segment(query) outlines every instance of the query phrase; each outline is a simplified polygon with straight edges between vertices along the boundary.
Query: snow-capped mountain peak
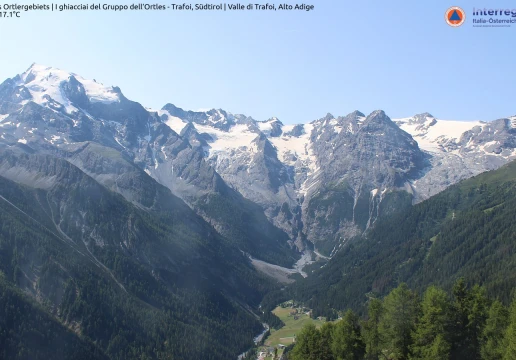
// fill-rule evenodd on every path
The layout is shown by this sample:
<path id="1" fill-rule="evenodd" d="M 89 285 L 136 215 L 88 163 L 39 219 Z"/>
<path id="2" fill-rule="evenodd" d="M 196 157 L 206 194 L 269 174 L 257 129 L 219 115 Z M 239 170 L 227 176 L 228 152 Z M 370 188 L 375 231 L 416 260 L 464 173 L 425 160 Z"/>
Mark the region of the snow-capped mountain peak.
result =
<path id="1" fill-rule="evenodd" d="M 275 137 L 276 137 L 280 136 L 283 132 L 283 124 L 278 118 L 274 117 L 271 118 L 265 121 L 261 121 L 257 122 L 257 124 L 261 132 L 268 136 Z"/>
<path id="2" fill-rule="evenodd" d="M 72 73 L 56 68 L 38 64 L 34 64 L 19 76 L 19 81 L 18 85 L 24 87 L 29 91 L 33 101 L 41 105 L 52 107 L 62 105 L 66 112 L 70 113 L 78 110 L 74 103 L 74 99 L 70 99 L 71 93 L 85 96 L 91 103 L 111 103 L 120 101 L 120 92 L 117 88 L 105 86 L 93 80 L 86 79 L 76 74 Z"/>

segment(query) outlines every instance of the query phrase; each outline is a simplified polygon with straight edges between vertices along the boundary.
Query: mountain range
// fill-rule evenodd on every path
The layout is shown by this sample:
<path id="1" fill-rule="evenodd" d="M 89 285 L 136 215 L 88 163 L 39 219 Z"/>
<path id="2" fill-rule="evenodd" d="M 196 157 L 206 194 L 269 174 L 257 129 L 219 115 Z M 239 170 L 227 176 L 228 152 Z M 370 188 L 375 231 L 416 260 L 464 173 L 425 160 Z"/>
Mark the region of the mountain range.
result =
<path id="1" fill-rule="evenodd" d="M 379 109 L 366 116 L 357 110 L 345 116 L 328 115 L 305 124 L 286 125 L 274 117 L 264 121 L 218 109 L 206 111 L 187 111 L 168 103 L 160 110 L 150 109 L 125 97 L 119 87 L 108 86 L 59 69 L 33 64 L 28 70 L 0 84 L 0 211 L 3 229 L 0 233 L 1 285 L 9 299 L 24 297 L 27 309 L 54 322 L 59 331 L 78 338 L 65 357 L 88 348 L 98 357 L 128 358 L 137 356 L 206 359 L 234 357 L 251 346 L 253 335 L 261 331 L 258 306 L 264 294 L 279 287 L 277 271 L 286 273 L 281 282 L 292 282 L 292 266 L 304 276 L 301 266 L 315 258 L 343 257 L 343 246 L 374 230 L 379 225 L 462 180 L 498 168 L 516 158 L 516 116 L 485 122 L 465 122 L 437 119 L 428 113 L 395 120 Z M 19 350 L 15 338 L 3 348 Z M 194 332 L 187 342 L 178 342 L 189 330 Z M 136 336 L 127 329 L 140 326 Z M 18 319 L 12 314 L 3 314 L 10 319 Z"/>
<path id="2" fill-rule="evenodd" d="M 277 117 L 261 122 L 245 115 L 235 115 L 223 110 L 186 111 L 169 103 L 155 111 L 127 99 L 118 87 L 110 87 L 65 71 L 34 64 L 24 73 L 6 81 L 0 87 L 0 146 L 29 148 L 35 152 L 54 154 L 74 164 L 108 188 L 121 194 L 131 202 L 141 201 L 121 180 L 128 167 L 141 169 L 180 198 L 221 233 L 230 238 L 244 251 L 259 259 L 289 267 L 296 259 L 298 250 L 315 248 L 323 255 L 330 256 L 350 238 L 363 232 L 382 215 L 424 200 L 458 181 L 501 166 L 516 157 L 516 116 L 487 122 L 465 122 L 440 120 L 427 113 L 403 119 L 391 119 L 382 111 L 375 111 L 366 116 L 358 111 L 336 117 L 330 114 L 306 124 L 284 125 Z M 244 233 L 236 229 L 234 221 L 241 213 L 253 218 L 254 230 Z M 119 154 L 119 161 L 103 153 Z"/>

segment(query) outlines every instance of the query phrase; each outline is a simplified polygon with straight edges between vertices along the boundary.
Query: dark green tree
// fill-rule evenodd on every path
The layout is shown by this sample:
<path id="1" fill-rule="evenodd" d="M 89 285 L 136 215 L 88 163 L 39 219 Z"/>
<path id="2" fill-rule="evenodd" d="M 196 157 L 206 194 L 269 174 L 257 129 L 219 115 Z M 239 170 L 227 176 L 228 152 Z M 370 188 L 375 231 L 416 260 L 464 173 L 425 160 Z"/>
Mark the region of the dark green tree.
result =
<path id="1" fill-rule="evenodd" d="M 486 292 L 484 288 L 476 285 L 470 290 L 468 290 L 464 279 L 460 278 L 454 286 L 453 291 L 455 299 L 453 306 L 454 321 L 453 328 L 453 344 L 451 352 L 451 358 L 456 359 L 473 360 L 481 358 L 480 351 L 480 341 L 487 316 L 488 302 Z"/>
<path id="2" fill-rule="evenodd" d="M 333 335 L 332 351 L 336 360 L 356 360 L 363 359 L 365 352 L 365 345 L 362 339 L 360 325 L 358 316 L 350 310 L 348 310 L 343 317 L 343 319 L 336 324 Z"/>
<path id="3" fill-rule="evenodd" d="M 332 346 L 334 334 L 335 327 L 333 323 L 329 322 L 323 324 L 319 330 L 321 335 L 321 340 L 320 344 L 321 352 L 320 356 L 321 356 L 320 360 L 334 360 L 334 358 L 332 350 Z"/>
<path id="4" fill-rule="evenodd" d="M 363 337 L 366 347 L 366 351 L 365 360 L 377 360 L 381 353 L 381 345 L 382 341 L 380 331 L 380 320 L 382 315 L 383 309 L 383 305 L 381 300 L 374 298 L 370 300 L 368 308 L 368 318 L 363 324 L 363 330 L 362 328 Z"/>
<path id="5" fill-rule="evenodd" d="M 432 286 L 426 290 L 421 305 L 422 315 L 413 334 L 413 339 L 414 343 L 411 347 L 412 353 L 411 359 L 432 360 L 441 360 L 448 359 L 451 346 L 449 341 L 450 317 L 450 302 L 446 293 L 442 289 Z"/>
<path id="6" fill-rule="evenodd" d="M 510 308 L 509 325 L 506 332 L 503 343 L 504 352 L 503 353 L 503 360 L 511 360 L 516 359 L 516 297 L 512 303 Z"/>
<path id="7" fill-rule="evenodd" d="M 408 287 L 404 282 L 391 291 L 384 299 L 384 310 L 380 325 L 380 331 L 383 340 L 382 345 L 382 350 L 389 359 L 398 360 L 403 360 L 408 358 L 409 354 L 409 347 L 412 342 L 411 335 L 415 328 L 419 308 L 418 297 Z"/>
<path id="8" fill-rule="evenodd" d="M 481 347 L 481 358 L 484 360 L 502 360 L 504 351 L 503 344 L 503 338 L 509 322 L 509 311 L 500 301 L 496 300 L 492 304 L 489 310 L 488 316 L 485 327 L 482 334 Z"/>
<path id="9" fill-rule="evenodd" d="M 301 331 L 297 334 L 296 339 L 296 344 L 293 349 L 289 354 L 289 360 L 319 360 L 321 352 L 321 334 L 316 328 L 314 324 L 310 323 L 304 326 Z"/>

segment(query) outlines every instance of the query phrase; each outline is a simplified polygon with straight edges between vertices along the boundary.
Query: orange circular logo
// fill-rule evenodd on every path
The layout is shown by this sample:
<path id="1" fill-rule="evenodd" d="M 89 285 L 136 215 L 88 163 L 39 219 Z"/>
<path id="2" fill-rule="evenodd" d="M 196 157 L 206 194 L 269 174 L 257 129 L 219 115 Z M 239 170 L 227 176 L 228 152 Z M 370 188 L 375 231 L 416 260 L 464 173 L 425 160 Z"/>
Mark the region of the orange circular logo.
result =
<path id="1" fill-rule="evenodd" d="M 445 15 L 445 19 L 448 25 L 452 26 L 453 27 L 458 27 L 462 25 L 465 21 L 466 17 L 465 13 L 463 9 L 455 6 L 456 7 L 451 7 L 446 11 Z"/>

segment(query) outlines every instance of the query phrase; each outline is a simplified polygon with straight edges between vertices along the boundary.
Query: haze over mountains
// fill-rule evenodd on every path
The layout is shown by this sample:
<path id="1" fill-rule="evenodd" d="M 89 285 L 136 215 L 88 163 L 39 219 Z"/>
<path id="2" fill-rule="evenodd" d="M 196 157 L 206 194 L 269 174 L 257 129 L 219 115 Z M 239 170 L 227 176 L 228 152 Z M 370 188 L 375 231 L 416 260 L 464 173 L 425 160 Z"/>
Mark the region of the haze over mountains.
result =
<path id="1" fill-rule="evenodd" d="M 160 110 L 150 110 L 124 96 L 121 90 L 59 69 L 34 64 L 26 71 L 0 84 L 0 213 L 3 227 L 0 238 L 2 286 L 15 299 L 20 289 L 44 306 L 45 314 L 82 336 L 71 350 L 93 348 L 98 357 L 123 358 L 139 355 L 154 358 L 166 353 L 181 358 L 197 358 L 209 348 L 207 359 L 225 358 L 244 351 L 262 326 L 255 315 L 262 296 L 279 285 L 253 267 L 248 257 L 290 269 L 301 256 L 302 250 L 315 250 L 319 257 L 332 257 L 349 240 L 365 232 L 387 216 L 402 211 L 464 179 L 501 166 L 516 158 L 516 116 L 484 123 L 440 120 L 427 113 L 403 119 L 391 119 L 381 109 L 367 115 L 357 111 L 338 117 L 328 114 L 307 124 L 285 125 L 277 118 L 261 121 L 221 110 L 187 111 L 168 103 Z M 194 328 L 195 335 L 182 345 L 176 341 Z M 132 325 L 142 323 L 137 336 L 128 330 Z M 92 321 L 98 314 L 105 316 L 105 325 Z M 36 313 L 43 311 L 31 303 L 26 306 Z"/>
<path id="2" fill-rule="evenodd" d="M 427 198 L 462 179 L 496 168 L 516 157 L 515 116 L 486 123 L 439 120 L 426 113 L 403 119 L 391 119 L 381 110 L 367 115 L 356 111 L 346 116 L 327 115 L 308 124 L 285 125 L 275 118 L 264 121 L 215 109 L 203 112 L 186 111 L 170 104 L 155 112 L 125 98 L 119 88 L 109 87 L 68 72 L 34 64 L 26 72 L 3 83 L 0 90 L 3 101 L 0 115 L 1 143 L 5 147 L 25 145 L 38 152 L 58 154 L 80 168 L 110 189 L 120 193 L 129 201 L 138 202 L 138 196 L 119 183 L 121 167 L 134 165 L 168 188 L 225 235 L 234 231 L 231 221 L 207 204 L 220 201 L 232 209 L 245 209 L 262 224 L 257 230 L 261 236 L 252 236 L 255 231 L 232 236 L 252 238 L 240 246 L 255 257 L 282 265 L 291 264 L 296 256 L 289 251 L 293 244 L 301 250 L 312 243 L 327 256 L 349 238 L 364 231 L 381 215 Z M 116 151 L 124 161 L 115 165 L 96 149 L 97 145 Z"/>

